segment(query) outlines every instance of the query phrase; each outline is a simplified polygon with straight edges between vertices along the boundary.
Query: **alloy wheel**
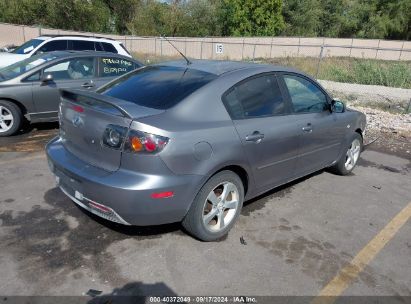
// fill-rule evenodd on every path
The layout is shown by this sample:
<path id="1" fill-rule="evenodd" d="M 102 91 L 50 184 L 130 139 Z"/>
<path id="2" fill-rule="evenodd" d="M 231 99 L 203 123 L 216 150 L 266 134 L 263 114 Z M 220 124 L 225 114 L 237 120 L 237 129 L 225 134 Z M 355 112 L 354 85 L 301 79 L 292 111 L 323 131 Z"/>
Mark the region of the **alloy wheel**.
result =
<path id="1" fill-rule="evenodd" d="M 346 153 L 345 169 L 348 171 L 352 170 L 353 168 L 356 164 L 358 160 L 360 153 L 361 145 L 359 139 L 354 139 Z"/>
<path id="2" fill-rule="evenodd" d="M 14 122 L 14 118 L 10 110 L 7 108 L 3 106 L 0 106 L 0 133 L 6 132 L 12 128 Z"/>
<path id="3" fill-rule="evenodd" d="M 231 223 L 235 216 L 239 205 L 239 190 L 233 183 L 229 182 L 223 182 L 216 187 L 211 191 L 207 197 L 204 205 L 203 214 L 203 222 L 205 226 L 209 231 L 214 232 L 218 232 L 222 230 Z"/>

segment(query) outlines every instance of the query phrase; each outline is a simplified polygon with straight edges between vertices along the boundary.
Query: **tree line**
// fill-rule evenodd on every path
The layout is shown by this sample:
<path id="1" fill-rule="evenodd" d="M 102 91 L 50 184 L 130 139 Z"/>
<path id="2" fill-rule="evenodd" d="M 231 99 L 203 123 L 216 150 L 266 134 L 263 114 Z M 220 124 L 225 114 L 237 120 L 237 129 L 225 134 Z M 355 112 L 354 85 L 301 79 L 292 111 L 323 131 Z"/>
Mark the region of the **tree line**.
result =
<path id="1" fill-rule="evenodd" d="M 364 38 L 399 39 L 411 40 L 411 0 L 171 0 L 167 1 L 149 0 L 0 0 L 0 22 L 35 25 L 71 30 L 119 34 L 147 35 L 154 36 L 162 35 L 171 36 L 281 36 Z"/>

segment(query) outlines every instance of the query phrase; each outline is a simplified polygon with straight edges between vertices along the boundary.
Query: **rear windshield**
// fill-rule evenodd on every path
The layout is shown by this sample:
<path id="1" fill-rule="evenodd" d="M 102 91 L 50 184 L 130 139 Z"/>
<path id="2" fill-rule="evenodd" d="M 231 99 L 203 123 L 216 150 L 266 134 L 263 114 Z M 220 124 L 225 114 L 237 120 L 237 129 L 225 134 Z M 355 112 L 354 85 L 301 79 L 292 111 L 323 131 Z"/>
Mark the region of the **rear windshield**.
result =
<path id="1" fill-rule="evenodd" d="M 158 109 L 167 109 L 172 107 L 189 95 L 217 77 L 213 74 L 187 68 L 163 66 L 151 66 L 142 68 L 121 77 L 98 90 L 99 93 L 135 103 L 141 106 Z"/>

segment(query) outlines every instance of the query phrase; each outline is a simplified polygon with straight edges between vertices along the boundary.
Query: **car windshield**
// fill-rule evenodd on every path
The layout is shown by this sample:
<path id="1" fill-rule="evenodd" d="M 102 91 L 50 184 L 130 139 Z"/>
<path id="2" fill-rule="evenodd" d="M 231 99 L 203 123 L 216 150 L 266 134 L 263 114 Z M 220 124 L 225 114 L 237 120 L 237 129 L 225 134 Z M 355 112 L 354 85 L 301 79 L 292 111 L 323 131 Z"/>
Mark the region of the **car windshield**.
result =
<path id="1" fill-rule="evenodd" d="M 189 95 L 198 89 L 211 81 L 217 77 L 216 75 L 198 70 L 187 68 L 164 66 L 152 66 L 139 69 L 124 76 L 119 78 L 103 87 L 98 90 L 99 93 L 135 103 L 141 106 L 158 109 L 167 109 L 172 107 Z"/>
<path id="2" fill-rule="evenodd" d="M 12 53 L 19 54 L 28 54 L 40 44 L 43 42 L 44 42 L 44 40 L 38 39 L 32 39 L 26 42 L 22 45 L 14 50 Z"/>
<path id="3" fill-rule="evenodd" d="M 44 63 L 52 60 L 58 57 L 52 54 L 39 54 L 41 55 L 34 56 L 18 62 L 1 69 L 0 70 L 0 81 L 12 79 L 19 76 Z"/>

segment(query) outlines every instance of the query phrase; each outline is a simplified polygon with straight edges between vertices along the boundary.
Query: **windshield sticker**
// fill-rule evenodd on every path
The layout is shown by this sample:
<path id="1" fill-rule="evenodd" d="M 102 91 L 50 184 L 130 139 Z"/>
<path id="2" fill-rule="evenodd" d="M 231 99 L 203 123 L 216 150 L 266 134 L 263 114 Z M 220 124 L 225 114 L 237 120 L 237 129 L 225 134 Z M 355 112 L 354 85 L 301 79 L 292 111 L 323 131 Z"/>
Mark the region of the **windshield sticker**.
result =
<path id="1" fill-rule="evenodd" d="M 26 48 L 22 51 L 25 53 L 27 53 L 33 50 L 34 48 L 34 46 L 30 46 Z"/>
<path id="2" fill-rule="evenodd" d="M 102 62 L 108 66 L 104 66 L 103 71 L 104 74 L 117 74 L 124 73 L 128 71 L 132 68 L 133 64 L 132 62 L 126 60 L 114 58 L 102 58 Z"/>
<path id="3" fill-rule="evenodd" d="M 124 59 L 110 58 L 104 58 L 102 59 L 103 63 L 108 64 L 117 64 L 125 66 L 130 66 L 133 64 L 129 61 L 123 60 Z"/>

